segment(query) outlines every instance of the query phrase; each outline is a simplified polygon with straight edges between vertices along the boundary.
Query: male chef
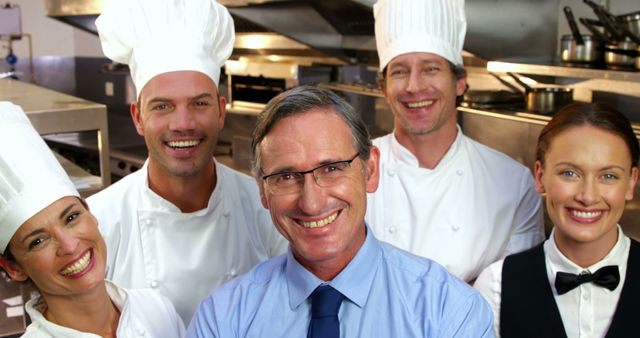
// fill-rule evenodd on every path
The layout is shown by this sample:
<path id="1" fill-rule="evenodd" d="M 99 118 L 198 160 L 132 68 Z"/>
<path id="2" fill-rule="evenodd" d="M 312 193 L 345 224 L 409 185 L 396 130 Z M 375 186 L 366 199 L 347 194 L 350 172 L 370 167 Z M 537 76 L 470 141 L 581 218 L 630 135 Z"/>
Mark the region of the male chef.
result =
<path id="1" fill-rule="evenodd" d="M 540 196 L 536 193 L 532 176 L 527 168 L 501 153 L 476 142 L 464 135 L 457 123 L 456 99 L 466 91 L 467 79 L 462 60 L 462 50 L 466 29 L 464 0 L 380 0 L 374 5 L 375 31 L 381 73 L 380 88 L 394 115 L 394 131 L 373 141 L 381 153 L 381 182 L 377 192 L 369 194 L 366 220 L 378 238 L 419 255 L 434 259 L 462 279 L 472 282 L 487 265 L 508 255 L 531 247 L 541 242 L 544 237 Z"/>
<path id="2" fill-rule="evenodd" d="M 88 199 L 91 210 L 98 219 L 109 250 L 107 278 L 124 287 L 150 287 L 171 299 L 185 323 L 189 323 L 199 301 L 223 282 L 248 270 L 257 263 L 286 250 L 286 241 L 274 229 L 268 213 L 261 207 L 256 181 L 215 161 L 213 153 L 225 115 L 225 99 L 217 93 L 221 66 L 231 53 L 234 41 L 233 21 L 226 8 L 212 0 L 114 0 L 105 2 L 103 11 L 96 23 L 105 55 L 115 61 L 129 65 L 137 93 L 137 101 L 131 105 L 131 116 L 139 134 L 144 137 L 149 155 L 144 167 Z"/>

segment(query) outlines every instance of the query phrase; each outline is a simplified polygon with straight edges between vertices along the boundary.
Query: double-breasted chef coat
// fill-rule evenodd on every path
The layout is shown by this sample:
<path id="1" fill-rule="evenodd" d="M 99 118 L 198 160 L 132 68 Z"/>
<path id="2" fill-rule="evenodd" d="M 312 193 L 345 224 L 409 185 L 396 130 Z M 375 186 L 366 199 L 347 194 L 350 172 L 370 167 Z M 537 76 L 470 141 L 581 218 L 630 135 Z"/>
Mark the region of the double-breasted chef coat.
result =
<path id="1" fill-rule="evenodd" d="M 216 162 L 217 182 L 206 209 L 184 214 L 174 205 L 153 192 L 148 186 L 147 173 L 147 163 L 139 170 L 125 177 L 118 182 L 88 199 L 90 209 L 97 218 L 108 248 L 107 269 L 107 278 L 120 286 L 130 288 L 151 288 L 168 297 L 173 303 L 185 323 L 189 323 L 200 301 L 218 286 L 234 277 L 247 271 L 257 263 L 286 251 L 287 243 L 273 225 L 268 211 L 261 205 L 256 182 L 250 177 Z"/>
<path id="2" fill-rule="evenodd" d="M 544 240 L 543 218 L 540 195 L 535 191 L 533 178 L 529 169 L 505 155 L 465 136 L 458 126 L 457 137 L 446 154 L 434 169 L 420 168 L 416 157 L 397 141 L 393 133 L 377 138 L 373 142 L 380 150 L 381 178 L 378 190 L 368 195 L 366 221 L 378 238 L 418 255 L 430 258 L 443 265 L 454 275 L 466 281 L 474 280 L 485 267 L 509 254 L 519 252 L 534 246 Z"/>

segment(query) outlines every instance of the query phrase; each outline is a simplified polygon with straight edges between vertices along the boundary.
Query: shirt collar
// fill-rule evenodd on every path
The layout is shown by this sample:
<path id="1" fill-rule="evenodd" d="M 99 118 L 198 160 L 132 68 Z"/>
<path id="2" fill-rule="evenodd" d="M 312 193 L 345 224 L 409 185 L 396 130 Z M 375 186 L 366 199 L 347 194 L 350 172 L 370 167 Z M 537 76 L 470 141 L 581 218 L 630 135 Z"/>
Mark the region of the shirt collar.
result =
<path id="1" fill-rule="evenodd" d="M 41 297 L 37 297 L 27 302 L 26 308 L 29 315 L 33 322 L 39 324 L 43 330 L 55 337 L 64 338 L 73 338 L 82 335 L 78 333 L 90 334 L 56 324 L 47 320 L 42 313 L 44 310 L 45 305 Z M 111 300 L 118 309 L 123 313 L 128 304 L 126 292 L 109 281 L 105 280 L 106 290 Z M 121 316 L 118 328 L 122 327 L 127 324 L 122 322 L 128 316 Z"/>
<path id="2" fill-rule="evenodd" d="M 588 270 L 593 273 L 602 267 L 609 265 L 620 265 L 625 263 L 625 254 L 628 250 L 629 243 L 626 240 L 621 227 L 617 225 L 618 230 L 616 243 L 607 255 L 601 260 L 586 268 L 581 267 L 570 260 L 563 254 L 561 253 L 556 244 L 554 236 L 555 228 L 553 229 L 549 238 L 544 244 L 544 248 L 554 273 L 559 271 L 578 274 L 586 270 Z"/>
<path id="3" fill-rule="evenodd" d="M 377 261 L 381 259 L 381 247 L 379 242 L 371 233 L 370 228 L 366 228 L 367 234 L 363 244 L 349 264 L 331 281 L 326 282 L 321 280 L 305 268 L 294 258 L 290 246 L 287 255 L 285 270 L 285 276 L 289 294 L 290 305 L 292 309 L 296 308 L 309 297 L 314 290 L 321 284 L 328 284 L 340 292 L 347 298 L 361 308 L 365 304 L 378 266 Z"/>
<path id="4" fill-rule="evenodd" d="M 145 198 L 141 198 L 140 205 L 140 210 L 150 210 L 156 212 L 160 212 L 184 214 L 176 205 L 162 197 L 149 188 L 148 173 L 148 165 L 149 161 L 147 158 L 141 170 L 144 176 L 144 184 L 142 194 Z M 229 202 L 225 199 L 222 198 L 221 187 L 224 181 L 225 180 L 220 177 L 225 174 L 220 169 L 220 165 L 214 158 L 214 161 L 217 178 L 216 186 L 213 191 L 208 202 L 207 208 L 190 213 L 187 215 L 198 216 L 203 216 L 208 214 L 219 206 L 220 206 L 225 214 L 229 212 Z"/>
<path id="5" fill-rule="evenodd" d="M 409 150 L 401 144 L 399 142 L 396 138 L 395 131 L 391 135 L 391 142 L 390 146 L 391 152 L 398 163 L 413 167 L 419 167 L 419 162 L 416 156 Z M 443 167 L 457 152 L 461 148 L 462 138 L 463 134 L 459 125 L 456 125 L 457 131 L 456 138 L 437 166 L 437 167 L 432 170 Z"/>

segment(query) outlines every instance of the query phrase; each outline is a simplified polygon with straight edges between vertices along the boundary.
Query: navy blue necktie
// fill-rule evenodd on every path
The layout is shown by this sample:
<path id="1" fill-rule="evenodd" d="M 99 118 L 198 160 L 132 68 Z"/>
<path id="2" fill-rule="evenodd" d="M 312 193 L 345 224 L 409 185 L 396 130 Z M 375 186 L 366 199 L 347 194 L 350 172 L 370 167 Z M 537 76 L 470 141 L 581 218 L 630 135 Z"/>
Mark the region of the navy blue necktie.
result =
<path id="1" fill-rule="evenodd" d="M 311 298 L 312 305 L 311 314 L 311 319 L 308 332 L 308 338 L 339 338 L 340 334 L 338 314 L 342 301 L 345 297 L 338 291 L 328 285 L 321 285 L 312 293 Z"/>

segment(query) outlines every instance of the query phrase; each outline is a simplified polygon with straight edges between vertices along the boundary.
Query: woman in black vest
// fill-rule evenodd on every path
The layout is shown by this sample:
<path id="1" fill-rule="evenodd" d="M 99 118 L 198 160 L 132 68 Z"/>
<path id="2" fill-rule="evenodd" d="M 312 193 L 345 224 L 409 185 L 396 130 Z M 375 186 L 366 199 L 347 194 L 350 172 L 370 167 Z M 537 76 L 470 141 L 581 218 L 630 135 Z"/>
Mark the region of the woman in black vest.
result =
<path id="1" fill-rule="evenodd" d="M 564 108 L 554 116 L 539 136 L 536 156 L 535 175 L 537 191 L 546 196 L 546 209 L 554 227 L 548 240 L 538 246 L 495 263 L 484 270 L 473 286 L 482 293 L 494 309 L 496 333 L 503 337 L 626 337 L 637 336 L 637 308 L 640 304 L 640 245 L 625 235 L 618 224 L 627 202 L 632 199 L 638 173 L 639 144 L 629 122 L 622 114 L 603 104 L 575 103 Z"/>

